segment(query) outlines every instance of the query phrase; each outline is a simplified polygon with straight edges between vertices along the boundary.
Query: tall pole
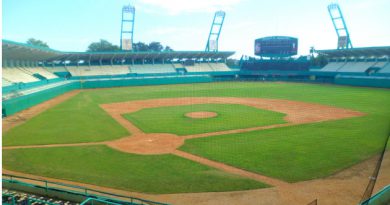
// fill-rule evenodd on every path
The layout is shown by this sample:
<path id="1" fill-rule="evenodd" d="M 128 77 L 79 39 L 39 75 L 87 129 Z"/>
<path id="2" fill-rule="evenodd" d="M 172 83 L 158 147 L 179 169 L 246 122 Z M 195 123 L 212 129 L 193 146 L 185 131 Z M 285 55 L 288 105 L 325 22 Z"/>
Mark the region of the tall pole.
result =
<path id="1" fill-rule="evenodd" d="M 209 34 L 207 42 L 205 51 L 210 52 L 210 51 L 217 52 L 218 50 L 219 39 L 222 28 L 224 21 L 226 13 L 223 11 L 217 11 L 214 16 L 211 28 Z"/>
<path id="2" fill-rule="evenodd" d="M 121 27 L 120 42 L 120 49 L 123 50 L 133 50 L 134 27 L 135 17 L 135 8 L 134 6 L 128 5 L 129 6 L 124 6 L 122 9 Z"/>

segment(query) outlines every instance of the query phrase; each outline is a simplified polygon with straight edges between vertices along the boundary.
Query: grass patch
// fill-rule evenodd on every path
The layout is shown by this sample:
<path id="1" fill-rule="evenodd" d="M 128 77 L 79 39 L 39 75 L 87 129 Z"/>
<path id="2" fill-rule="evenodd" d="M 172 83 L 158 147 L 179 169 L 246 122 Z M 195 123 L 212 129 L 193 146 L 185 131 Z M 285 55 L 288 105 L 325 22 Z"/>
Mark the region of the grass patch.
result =
<path id="1" fill-rule="evenodd" d="M 137 100 L 186 97 L 237 97 L 282 99 L 314 103 L 350 109 L 368 114 L 362 117 L 319 123 L 272 129 L 232 135 L 219 136 L 189 140 L 181 149 L 189 152 L 239 167 L 289 181 L 298 181 L 327 176 L 379 153 L 385 137 L 389 133 L 390 117 L 390 89 L 381 89 L 328 85 L 321 85 L 290 83 L 228 82 L 226 83 L 214 83 L 179 85 L 129 87 L 119 88 L 87 90 L 68 100 L 46 111 L 23 124 L 3 134 L 3 146 L 18 145 L 93 142 L 115 139 L 128 135 L 127 131 L 100 108 L 99 104 Z M 147 172 L 164 168 L 139 163 L 131 164 L 131 160 L 135 162 L 147 159 L 143 156 L 115 154 L 95 151 L 82 152 L 64 148 L 64 150 L 48 149 L 36 150 L 39 156 L 27 150 L 4 150 L 5 155 L 3 159 L 6 168 L 54 177 L 60 176 L 67 179 L 103 185 L 123 182 L 111 182 L 118 179 L 115 175 L 101 177 L 106 173 L 110 173 L 109 168 L 89 165 L 88 169 L 80 166 L 84 164 L 94 163 L 83 159 L 95 160 L 107 165 L 121 169 L 129 176 L 133 168 L 136 173 Z M 155 186 L 148 190 L 146 182 L 152 183 L 159 174 L 155 172 L 149 175 L 136 174 L 138 180 L 128 181 L 120 186 L 130 190 L 145 190 L 150 193 L 156 191 Z M 182 164 L 178 163 L 163 164 L 176 172 L 165 175 L 165 188 L 170 189 L 176 181 Z M 206 190 L 195 184 L 197 180 L 206 186 L 208 175 L 199 174 L 181 187 L 185 190 L 196 190 L 190 182 L 198 186 L 197 190 Z M 126 158 L 132 167 L 122 167 L 116 157 L 122 159 Z M 216 191 L 227 190 L 222 182 L 213 186 Z M 73 170 L 68 171 L 73 165 L 82 170 L 82 175 Z M 162 162 L 167 158 L 153 158 Z M 99 173 L 94 175 L 94 169 L 100 169 Z M 99 158 L 109 159 L 103 163 Z M 196 168 L 190 173 L 198 172 Z M 205 173 L 215 173 L 213 170 Z"/>
<path id="2" fill-rule="evenodd" d="M 229 191 L 255 189 L 268 187 L 267 185 L 235 175 L 230 174 L 172 155 L 146 156 L 122 153 L 109 148 L 105 146 L 87 146 L 83 147 L 71 147 L 55 148 L 35 149 L 3 150 L 3 166 L 7 169 L 33 174 L 55 178 L 68 180 L 104 186 L 131 191 L 149 193 L 161 194 L 176 193 Z"/>
<path id="3" fill-rule="evenodd" d="M 83 92 L 74 97 L 42 113 L 25 123 L 10 130 L 3 135 L 3 146 L 30 145 L 55 144 L 70 143 L 95 142 L 111 140 L 120 138 L 129 135 L 128 131 L 120 125 L 103 110 L 92 101 L 92 99 L 87 97 Z"/>
<path id="4" fill-rule="evenodd" d="M 366 127 L 365 125 L 374 119 L 370 118 L 355 118 L 351 119 L 286 127 L 236 134 L 225 135 L 187 140 L 185 144 L 180 149 L 187 152 L 254 172 L 281 179 L 290 182 L 294 182 L 324 177 L 351 166 L 379 152 L 383 146 L 386 138 L 388 125 L 384 120 L 377 122 L 374 126 Z"/>
<path id="5" fill-rule="evenodd" d="M 283 118 L 286 114 L 266 110 L 258 109 L 253 107 L 235 104 L 194 104 L 194 105 L 162 107 L 154 108 L 148 108 L 132 113 L 126 114 L 123 116 L 145 132 L 148 133 L 170 133 L 182 136 L 185 135 L 205 133 L 253 127 L 285 123 Z M 185 116 L 186 113 L 195 112 L 200 112 L 202 111 L 214 112 L 218 114 L 217 117 L 201 119 L 193 119 Z"/>

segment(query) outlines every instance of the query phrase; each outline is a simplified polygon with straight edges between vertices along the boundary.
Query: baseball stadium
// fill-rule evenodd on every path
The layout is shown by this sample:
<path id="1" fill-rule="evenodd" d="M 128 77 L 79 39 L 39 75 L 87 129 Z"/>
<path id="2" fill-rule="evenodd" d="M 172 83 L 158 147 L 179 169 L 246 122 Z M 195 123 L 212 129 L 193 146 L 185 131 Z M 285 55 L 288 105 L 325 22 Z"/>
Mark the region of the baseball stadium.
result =
<path id="1" fill-rule="evenodd" d="M 195 204 L 326 205 L 390 205 L 390 199 L 390 89 L 390 46 L 354 47 L 340 4 L 333 3 L 323 9 L 329 13 L 328 19 L 334 27 L 325 28 L 336 32 L 337 38 L 332 49 L 318 49 L 311 47 L 309 55 L 298 55 L 299 38 L 293 36 L 273 35 L 252 39 L 254 52 L 237 57 L 237 51 L 219 50 L 220 38 L 224 36 L 223 26 L 229 24 L 228 11 L 214 12 L 209 33 L 202 50 L 141 49 L 141 43 L 134 43 L 134 34 L 137 30 L 136 5 L 126 5 L 117 9 L 122 18 L 116 20 L 121 23 L 119 45 L 116 49 L 102 49 L 104 41 L 97 43 L 99 49 L 84 51 L 66 51 L 54 49 L 33 40 L 25 42 L 2 39 L 2 203 L 8 205 L 68 205 L 79 204 L 136 205 Z M 349 16 L 348 22 L 354 21 L 354 16 Z"/>

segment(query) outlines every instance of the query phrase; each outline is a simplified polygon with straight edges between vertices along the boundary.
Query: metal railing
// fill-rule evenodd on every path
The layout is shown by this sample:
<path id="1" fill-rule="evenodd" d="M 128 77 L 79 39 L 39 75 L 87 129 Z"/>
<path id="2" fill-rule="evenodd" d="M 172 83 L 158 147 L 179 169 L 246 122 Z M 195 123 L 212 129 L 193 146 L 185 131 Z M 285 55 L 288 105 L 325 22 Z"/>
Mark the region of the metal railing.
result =
<path id="1" fill-rule="evenodd" d="M 101 191 L 80 186 L 78 186 L 57 182 L 53 182 L 45 180 L 35 179 L 27 177 L 19 176 L 15 175 L 3 174 L 2 179 L 3 183 L 6 182 L 13 184 L 16 184 L 29 187 L 33 187 L 37 188 L 44 189 L 46 193 L 49 191 L 54 191 L 65 192 L 69 194 L 72 194 L 85 197 L 87 201 L 89 198 L 103 200 L 106 202 L 111 202 L 114 204 L 118 203 L 119 204 L 149 205 L 168 205 L 168 204 L 147 200 L 135 197 L 127 196 Z"/>

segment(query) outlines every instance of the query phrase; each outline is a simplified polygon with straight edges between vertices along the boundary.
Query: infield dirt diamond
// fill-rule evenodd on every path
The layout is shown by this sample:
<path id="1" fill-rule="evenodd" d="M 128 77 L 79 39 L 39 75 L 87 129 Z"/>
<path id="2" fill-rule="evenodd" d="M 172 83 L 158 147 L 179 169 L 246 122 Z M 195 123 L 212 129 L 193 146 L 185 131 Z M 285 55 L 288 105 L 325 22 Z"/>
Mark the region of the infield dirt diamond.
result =
<path id="1" fill-rule="evenodd" d="M 180 98 L 158 99 L 134 101 L 99 105 L 133 135 L 115 141 L 107 142 L 107 145 L 123 152 L 141 154 L 161 154 L 174 153 L 178 147 L 184 144 L 184 140 L 194 138 L 207 137 L 225 134 L 239 133 L 243 132 L 289 126 L 293 125 L 333 120 L 361 116 L 365 114 L 355 111 L 311 103 L 274 99 L 248 98 L 216 97 L 191 97 L 187 98 Z M 248 128 L 196 134 L 183 136 L 178 136 L 173 134 L 159 133 L 146 134 L 140 129 L 122 116 L 122 114 L 135 112 L 147 108 L 152 108 L 172 106 L 192 105 L 195 104 L 237 104 L 249 106 L 261 109 L 269 110 L 287 114 L 284 118 L 288 123 Z M 195 117 L 199 117 L 199 112 Z M 211 117 L 215 114 L 210 113 Z"/>

